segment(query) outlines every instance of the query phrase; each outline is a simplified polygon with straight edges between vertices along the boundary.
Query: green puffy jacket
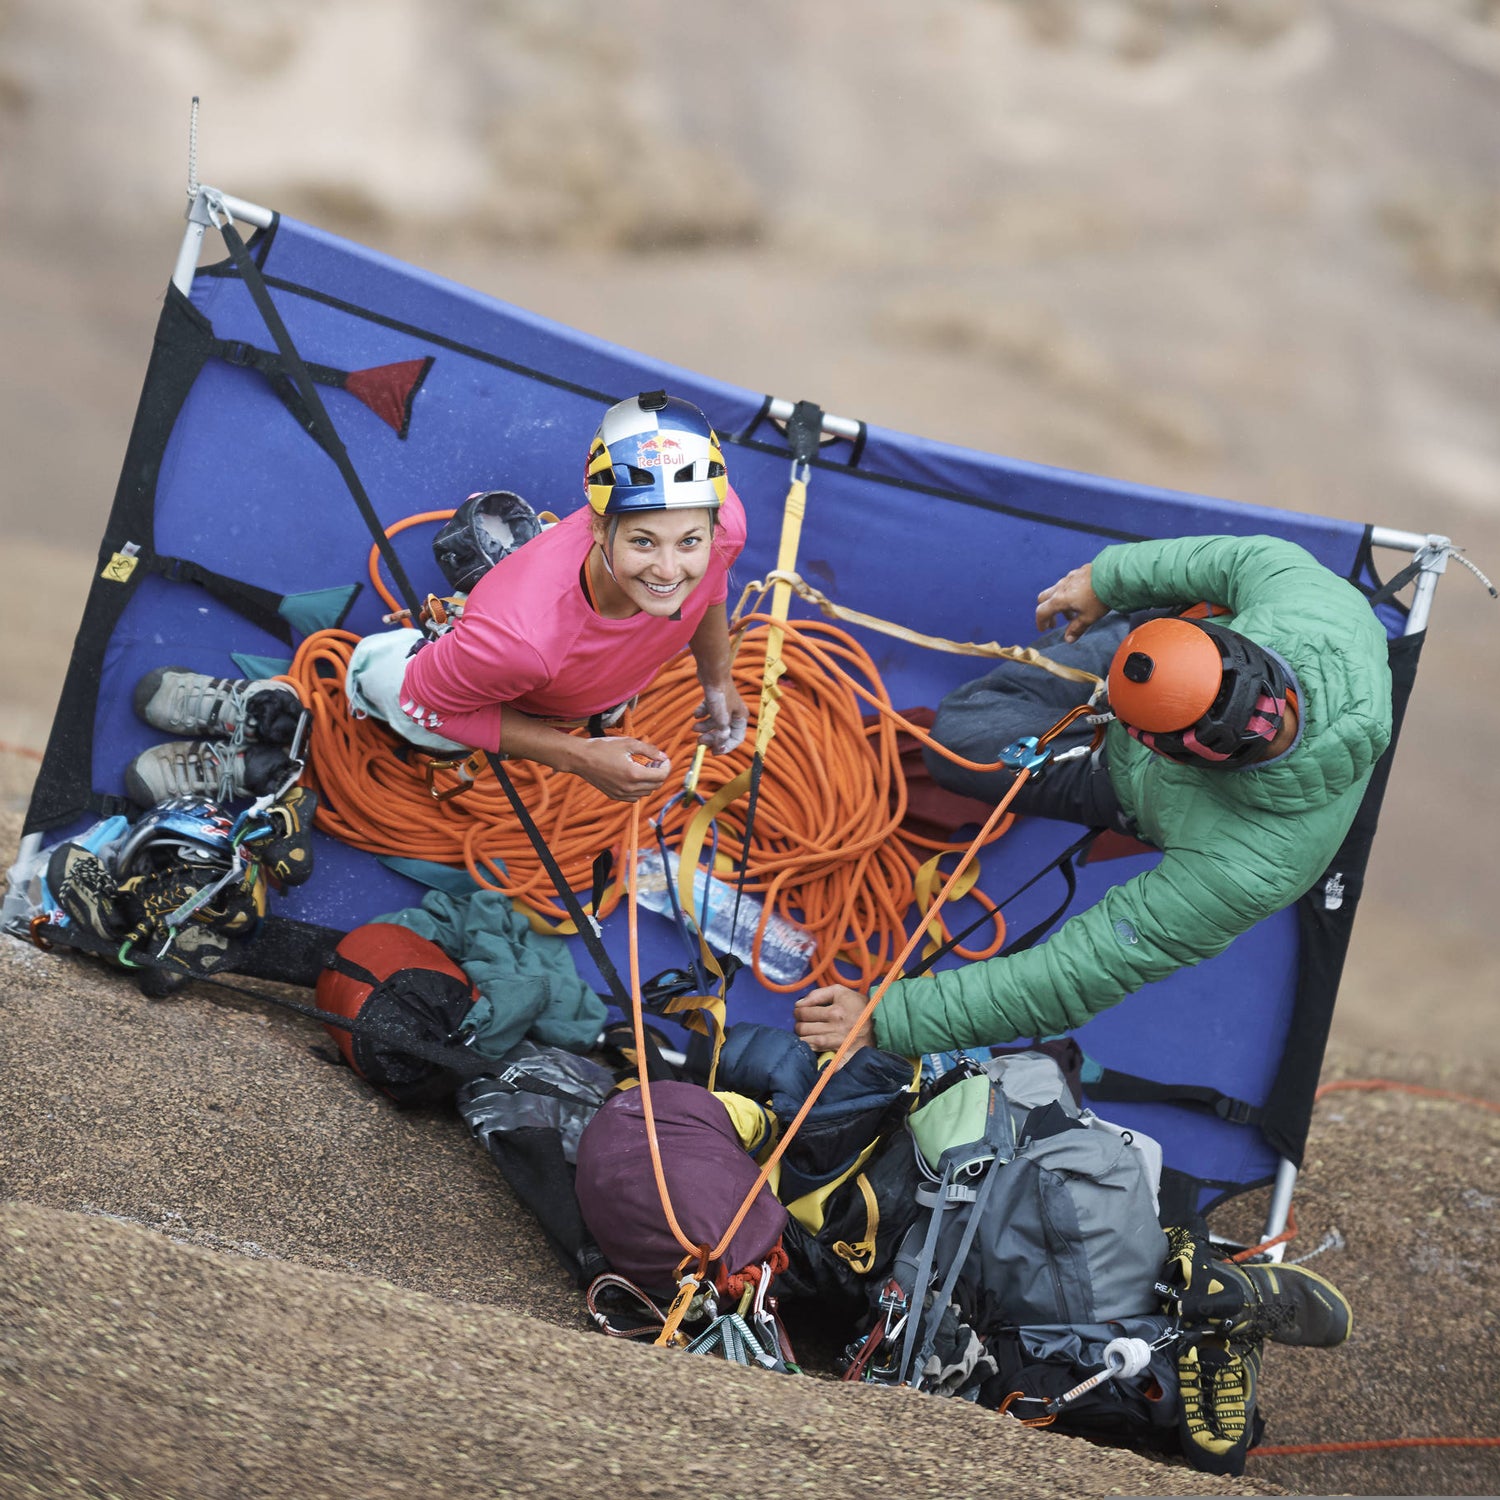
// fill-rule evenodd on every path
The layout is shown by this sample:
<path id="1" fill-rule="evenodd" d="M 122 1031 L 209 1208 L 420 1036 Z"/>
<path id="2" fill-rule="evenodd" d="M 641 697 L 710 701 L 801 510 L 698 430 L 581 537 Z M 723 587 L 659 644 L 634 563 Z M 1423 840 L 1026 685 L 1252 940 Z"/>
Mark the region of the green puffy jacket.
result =
<path id="1" fill-rule="evenodd" d="M 1178 764 L 1146 749 L 1115 722 L 1108 729 L 1108 767 L 1115 790 L 1142 838 L 1164 851 L 1157 866 L 1111 889 L 1038 948 L 892 984 L 873 1017 L 878 1046 L 907 1055 L 1066 1032 L 1146 984 L 1221 952 L 1239 933 L 1303 895 L 1325 871 L 1356 814 L 1374 765 L 1391 738 L 1391 690 L 1385 633 L 1363 596 L 1294 543 L 1263 536 L 1193 538 L 1112 546 L 1093 560 L 1092 583 L 1100 601 L 1121 612 L 1207 600 L 1229 606 L 1226 624 L 1279 655 L 1294 670 L 1302 720 L 1291 749 L 1265 765 L 1223 771 Z"/>

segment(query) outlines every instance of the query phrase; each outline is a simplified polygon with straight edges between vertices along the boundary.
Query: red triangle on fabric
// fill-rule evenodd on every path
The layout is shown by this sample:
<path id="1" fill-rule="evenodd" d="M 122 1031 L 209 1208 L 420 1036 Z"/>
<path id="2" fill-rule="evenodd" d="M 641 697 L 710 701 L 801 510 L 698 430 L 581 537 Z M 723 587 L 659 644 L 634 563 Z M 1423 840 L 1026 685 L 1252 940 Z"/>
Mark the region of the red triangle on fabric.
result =
<path id="1" fill-rule="evenodd" d="M 410 421 L 413 399 L 434 361 L 432 355 L 424 358 L 400 362 L 351 372 L 345 378 L 343 386 L 396 431 L 400 438 L 406 438 Z"/>

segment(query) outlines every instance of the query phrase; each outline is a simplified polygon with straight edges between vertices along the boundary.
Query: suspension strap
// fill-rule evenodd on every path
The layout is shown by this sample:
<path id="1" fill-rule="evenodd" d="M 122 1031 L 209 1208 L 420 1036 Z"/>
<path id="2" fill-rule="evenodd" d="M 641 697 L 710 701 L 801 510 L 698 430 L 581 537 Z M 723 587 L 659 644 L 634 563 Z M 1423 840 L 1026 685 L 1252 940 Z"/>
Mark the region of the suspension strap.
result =
<path id="1" fill-rule="evenodd" d="M 915 631 L 908 627 L 837 604 L 779 561 L 777 568 L 766 576 L 764 583 L 790 589 L 800 598 L 816 607 L 828 618 L 863 627 L 924 648 L 952 654 L 1001 659 L 1037 667 L 1065 680 L 1096 686 L 1101 680 L 1096 674 L 1055 662 L 1033 647 L 1003 646 L 996 642 L 960 642 Z M 753 582 L 746 588 L 746 594 L 762 585 Z"/>
<path id="2" fill-rule="evenodd" d="M 749 768 L 736 776 L 696 813 L 685 831 L 679 855 L 679 882 L 684 906 L 691 910 L 694 877 L 706 830 L 717 813 L 748 790 L 747 804 L 742 858 L 730 931 L 737 933 L 765 756 L 774 734 L 781 693 L 779 680 L 786 670 L 781 653 L 792 590 L 786 581 L 778 581 L 773 591 L 758 712 L 755 748 Z M 799 400 L 786 423 L 786 435 L 792 455 L 791 480 L 784 506 L 776 570 L 783 575 L 795 576 L 812 461 L 818 450 L 824 411 L 814 403 Z"/>
<path id="3" fill-rule="evenodd" d="M 421 616 L 422 603 L 375 511 L 318 392 L 314 379 L 295 347 L 260 272 L 249 253 L 218 193 L 205 189 L 205 204 L 276 344 L 287 371 L 296 384 L 311 421 L 311 432 L 335 463 L 413 620 Z M 630 996 L 601 941 L 596 921 L 586 915 L 496 753 L 485 752 L 485 757 L 542 862 L 615 1002 L 628 1009 Z"/>
<path id="4" fill-rule="evenodd" d="M 309 432 L 334 462 L 380 551 L 383 559 L 414 617 L 420 611 L 420 600 L 400 560 L 385 533 L 341 439 L 324 406 L 313 377 L 296 348 L 273 301 L 259 268 L 255 265 L 219 193 L 208 188 L 204 192 L 205 206 L 220 232 L 249 293 L 277 345 L 289 377 L 295 382 L 311 422 Z"/>

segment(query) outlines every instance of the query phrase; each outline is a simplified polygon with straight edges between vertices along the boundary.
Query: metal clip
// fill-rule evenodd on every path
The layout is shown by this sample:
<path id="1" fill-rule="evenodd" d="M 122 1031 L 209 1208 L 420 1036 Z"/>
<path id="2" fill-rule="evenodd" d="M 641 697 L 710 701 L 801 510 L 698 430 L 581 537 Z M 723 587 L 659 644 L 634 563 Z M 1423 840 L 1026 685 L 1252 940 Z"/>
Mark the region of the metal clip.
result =
<path id="1" fill-rule="evenodd" d="M 462 795 L 473 785 L 483 765 L 483 753 L 476 751 L 466 756 L 446 759 L 425 758 L 423 767 L 425 784 L 433 800 L 443 802 Z M 438 771 L 456 771 L 455 785 L 447 788 L 439 788 L 435 779 Z"/>

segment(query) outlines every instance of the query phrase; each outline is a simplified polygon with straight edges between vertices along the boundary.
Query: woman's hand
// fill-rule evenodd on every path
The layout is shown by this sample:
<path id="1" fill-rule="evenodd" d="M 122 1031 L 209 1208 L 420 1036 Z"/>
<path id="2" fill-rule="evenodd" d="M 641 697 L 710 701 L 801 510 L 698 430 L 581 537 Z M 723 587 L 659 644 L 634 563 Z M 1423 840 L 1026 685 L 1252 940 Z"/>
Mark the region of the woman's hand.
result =
<path id="1" fill-rule="evenodd" d="M 1039 593 L 1037 597 L 1036 625 L 1039 632 L 1054 628 L 1057 616 L 1061 615 L 1068 621 L 1063 638 L 1067 643 L 1075 642 L 1087 628 L 1107 614 L 1109 609 L 1095 594 L 1091 580 L 1091 563 L 1072 570 L 1061 579 Z"/>
<path id="2" fill-rule="evenodd" d="M 865 997 L 843 985 L 836 984 L 816 989 L 795 1003 L 793 1012 L 795 1034 L 817 1052 L 833 1051 L 838 1048 L 854 1028 L 866 1003 Z M 856 1034 L 853 1049 L 874 1045 L 873 1023 L 868 1019 Z"/>
<path id="3" fill-rule="evenodd" d="M 722 684 L 703 684 L 703 699 L 694 712 L 699 742 L 714 754 L 728 754 L 744 741 L 748 719 L 747 708 L 732 680 L 727 678 Z"/>
<path id="4" fill-rule="evenodd" d="M 577 742 L 574 762 L 567 767 L 613 800 L 632 803 L 656 791 L 667 778 L 671 764 L 664 752 L 647 742 L 626 736 L 605 736 Z"/>

